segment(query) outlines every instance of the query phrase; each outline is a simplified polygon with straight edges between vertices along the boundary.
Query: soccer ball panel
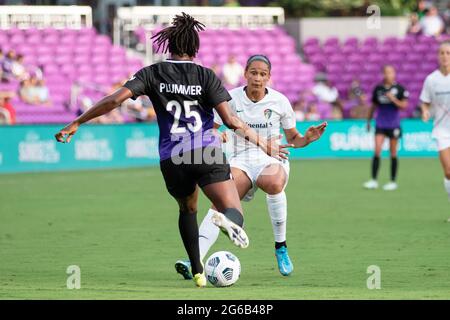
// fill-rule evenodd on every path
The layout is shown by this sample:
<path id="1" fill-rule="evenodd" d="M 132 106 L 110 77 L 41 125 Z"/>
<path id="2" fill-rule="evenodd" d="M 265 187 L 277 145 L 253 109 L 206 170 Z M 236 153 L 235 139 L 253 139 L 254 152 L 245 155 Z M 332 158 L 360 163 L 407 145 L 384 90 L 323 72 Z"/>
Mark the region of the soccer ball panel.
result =
<path id="1" fill-rule="evenodd" d="M 224 287 L 233 285 L 239 278 L 241 269 L 240 263 L 238 258 L 233 254 L 229 252 L 225 251 L 220 251 L 212 254 L 207 260 L 205 267 L 205 273 L 208 280 L 211 284 L 217 287 Z"/>

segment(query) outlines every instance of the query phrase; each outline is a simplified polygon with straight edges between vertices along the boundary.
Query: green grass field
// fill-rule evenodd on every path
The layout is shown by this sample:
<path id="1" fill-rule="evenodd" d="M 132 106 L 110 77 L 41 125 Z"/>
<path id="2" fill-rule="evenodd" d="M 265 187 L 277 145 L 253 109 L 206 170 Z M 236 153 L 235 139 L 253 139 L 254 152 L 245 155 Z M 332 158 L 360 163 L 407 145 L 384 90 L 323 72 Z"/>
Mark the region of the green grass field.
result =
<path id="1" fill-rule="evenodd" d="M 242 265 L 242 276 L 235 286 L 228 288 L 195 288 L 193 282 L 183 280 L 173 269 L 174 261 L 185 256 L 177 225 L 178 210 L 175 203 L 167 194 L 158 168 L 119 170 L 0 175 L 0 299 L 434 299 L 450 299 L 450 224 L 444 221 L 450 216 L 449 205 L 443 187 L 441 168 L 437 159 L 401 159 L 399 178 L 400 190 L 392 192 L 362 190 L 361 183 L 368 178 L 369 164 L 368 160 L 324 160 L 292 162 L 290 182 L 287 191 L 289 204 L 288 227 L 288 245 L 295 269 L 291 277 L 283 277 L 278 273 L 273 252 L 273 238 L 263 192 L 259 192 L 252 202 L 245 204 L 247 231 L 251 240 L 250 248 L 244 250 L 233 247 L 222 234 L 212 250 L 230 250 L 238 256 Z M 66 289 L 66 267 L 77 264 L 81 269 L 81 290 Z M 381 267 L 381 290 L 370 290 L 366 288 L 367 268 L 370 264 Z M 199 224 L 209 205 L 202 196 L 199 207 Z M 381 182 L 387 181 L 389 164 L 385 159 L 381 169 Z"/>

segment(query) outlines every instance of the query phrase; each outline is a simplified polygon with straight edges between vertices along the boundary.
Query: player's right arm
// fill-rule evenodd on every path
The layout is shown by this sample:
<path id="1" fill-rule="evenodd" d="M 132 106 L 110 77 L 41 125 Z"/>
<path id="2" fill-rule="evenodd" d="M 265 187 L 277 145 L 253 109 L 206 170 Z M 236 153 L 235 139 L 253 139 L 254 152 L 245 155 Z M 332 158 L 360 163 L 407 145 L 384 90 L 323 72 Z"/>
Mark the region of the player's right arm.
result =
<path id="1" fill-rule="evenodd" d="M 132 97 L 133 93 L 127 88 L 121 87 L 113 93 L 103 98 L 99 101 L 91 108 L 82 114 L 77 118 L 65 127 L 58 132 L 55 136 L 56 140 L 63 143 L 69 143 L 72 137 L 76 132 L 80 125 L 93 119 L 106 114 L 114 109 L 120 105 L 126 100 Z"/>
<path id="2" fill-rule="evenodd" d="M 426 122 L 430 119 L 431 115 L 430 110 L 431 104 L 431 100 L 432 92 L 430 76 L 429 76 L 425 79 L 424 83 L 420 96 L 421 103 L 420 107 L 421 109 L 422 119 L 425 123 Z"/>
<path id="3" fill-rule="evenodd" d="M 423 121 L 425 122 L 429 121 L 430 117 L 431 117 L 430 108 L 430 103 L 422 102 L 420 106 L 421 110 L 421 116 Z"/>

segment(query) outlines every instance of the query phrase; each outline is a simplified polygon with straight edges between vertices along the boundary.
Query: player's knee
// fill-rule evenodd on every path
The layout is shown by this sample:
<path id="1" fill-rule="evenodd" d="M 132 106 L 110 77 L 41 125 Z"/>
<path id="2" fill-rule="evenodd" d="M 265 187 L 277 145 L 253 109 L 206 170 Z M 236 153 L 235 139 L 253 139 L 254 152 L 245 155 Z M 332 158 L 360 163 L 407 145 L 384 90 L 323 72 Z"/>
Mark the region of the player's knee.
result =
<path id="1" fill-rule="evenodd" d="M 284 182 L 282 181 L 274 181 L 270 183 L 269 183 L 265 191 L 269 194 L 277 194 L 281 193 L 284 189 Z"/>

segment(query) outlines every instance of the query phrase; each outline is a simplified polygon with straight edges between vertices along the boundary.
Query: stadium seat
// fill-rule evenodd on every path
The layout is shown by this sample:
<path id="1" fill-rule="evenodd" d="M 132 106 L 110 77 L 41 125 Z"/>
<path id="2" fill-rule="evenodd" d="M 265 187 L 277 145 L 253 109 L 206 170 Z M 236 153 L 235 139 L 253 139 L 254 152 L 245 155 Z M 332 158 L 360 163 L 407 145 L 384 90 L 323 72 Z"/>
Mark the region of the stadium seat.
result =
<path id="1" fill-rule="evenodd" d="M 296 101 L 300 90 L 312 88 L 315 71 L 315 67 L 304 62 L 297 52 L 295 40 L 287 34 L 283 28 L 275 27 L 270 29 L 262 28 L 250 29 L 246 28 L 232 29 L 208 29 L 200 33 L 201 46 L 197 59 L 204 65 L 208 67 L 215 65 L 220 66 L 227 62 L 229 55 L 234 55 L 239 63 L 244 64 L 250 55 L 255 54 L 264 54 L 268 56 L 272 63 L 272 78 L 275 88 L 281 91 L 289 98 L 292 103 Z M 317 53 L 324 54 L 319 45 L 318 39 L 310 39 L 304 49 L 309 54 Z M 135 32 L 135 36 L 141 43 L 145 43 L 145 29 L 139 27 Z M 336 40 L 330 41 L 330 47 L 334 48 Z M 155 28 L 150 32 L 153 34 L 161 28 Z M 321 58 L 321 62 L 325 64 L 325 60 Z"/>
<path id="2" fill-rule="evenodd" d="M 381 67 L 385 64 L 391 64 L 397 69 L 397 81 L 404 86 L 411 94 L 410 102 L 407 109 L 402 115 L 407 116 L 411 115 L 419 102 L 418 97 L 425 77 L 437 67 L 437 56 L 438 40 L 432 37 L 414 36 L 407 36 L 402 38 L 394 37 L 387 37 L 381 41 L 374 37 L 368 37 L 360 41 L 353 37 L 344 40 L 341 47 L 335 36 L 321 42 L 316 38 L 306 39 L 303 45 L 303 51 L 307 60 L 318 70 L 327 72 L 331 81 L 337 84 L 339 92 L 343 94 L 348 91 L 349 79 L 353 78 L 361 80 L 361 86 L 370 95 L 374 87 L 381 79 Z M 341 61 L 344 56 L 344 62 Z"/>
<path id="3" fill-rule="evenodd" d="M 94 28 L 70 29 L 58 29 L 50 28 L 40 29 L 34 28 L 24 29 L 13 28 L 0 30 L 0 42 L 4 51 L 12 49 L 19 53 L 24 55 L 26 67 L 32 72 L 39 64 L 43 66 L 44 78 L 49 89 L 52 106 L 48 107 L 32 106 L 22 102 L 17 98 L 12 101 L 17 111 L 17 123 L 64 123 L 73 119 L 74 115 L 71 111 L 67 111 L 65 105 L 69 100 L 72 86 L 76 81 L 84 84 L 109 88 L 116 82 L 126 79 L 130 73 L 135 72 L 143 66 L 141 59 L 127 57 L 125 48 L 118 46 L 113 46 L 109 37 L 97 34 Z M 15 81 L 11 83 L 1 84 L 0 89 L 17 92 L 19 88 L 19 81 Z"/>

